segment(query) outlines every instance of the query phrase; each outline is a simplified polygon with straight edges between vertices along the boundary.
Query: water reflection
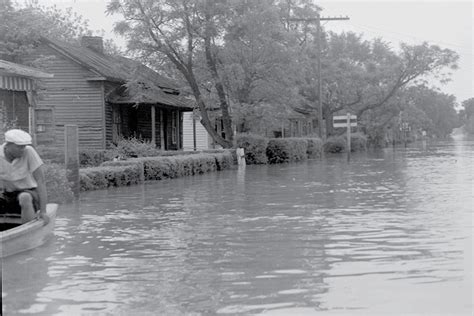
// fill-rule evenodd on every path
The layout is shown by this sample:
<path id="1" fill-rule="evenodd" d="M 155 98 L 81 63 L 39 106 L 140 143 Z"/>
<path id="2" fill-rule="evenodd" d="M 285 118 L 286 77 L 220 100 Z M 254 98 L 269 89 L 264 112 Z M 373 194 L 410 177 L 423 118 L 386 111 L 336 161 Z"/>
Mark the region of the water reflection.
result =
<path id="1" fill-rule="evenodd" d="M 253 314 L 295 315 L 330 314 L 469 314 L 472 309 L 472 185 L 474 177 L 471 164 L 474 153 L 474 142 L 459 141 L 355 155 L 349 165 L 345 158 L 336 156 L 304 163 L 269 166 L 254 166 L 195 177 L 162 181 L 135 187 L 88 193 L 77 204 L 63 206 L 59 215 L 54 239 L 42 247 L 4 260 L 4 303 L 8 315 L 36 313 L 47 315 L 102 314 L 174 315 Z"/>

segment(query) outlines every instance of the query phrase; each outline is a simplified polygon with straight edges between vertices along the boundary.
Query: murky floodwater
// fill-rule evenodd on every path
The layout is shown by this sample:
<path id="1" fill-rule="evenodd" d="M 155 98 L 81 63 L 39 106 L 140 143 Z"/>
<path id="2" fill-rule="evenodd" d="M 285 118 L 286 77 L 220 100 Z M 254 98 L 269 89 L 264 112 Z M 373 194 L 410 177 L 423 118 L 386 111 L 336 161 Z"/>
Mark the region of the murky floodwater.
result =
<path id="1" fill-rule="evenodd" d="M 43 247 L 3 260 L 3 299 L 5 315 L 41 314 L 48 315 L 169 315 L 260 314 L 269 315 L 360 314 L 471 315 L 473 308 L 472 266 L 473 226 L 474 141 L 458 140 L 353 156 L 349 165 L 343 155 L 295 164 L 264 166 L 247 166 L 246 170 L 235 170 L 85 194 L 77 205 L 61 206 L 54 238 Z"/>

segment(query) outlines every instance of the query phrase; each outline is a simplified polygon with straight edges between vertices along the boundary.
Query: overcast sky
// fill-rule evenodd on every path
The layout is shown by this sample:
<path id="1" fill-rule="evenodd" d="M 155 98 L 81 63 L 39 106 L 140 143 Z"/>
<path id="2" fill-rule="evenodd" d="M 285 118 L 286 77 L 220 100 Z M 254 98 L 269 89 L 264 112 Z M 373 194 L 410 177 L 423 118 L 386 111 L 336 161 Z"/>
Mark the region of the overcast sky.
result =
<path id="1" fill-rule="evenodd" d="M 440 87 L 443 92 L 455 95 L 459 103 L 474 96 L 474 55 L 473 50 L 474 30 L 474 2 L 470 0 L 458 1 L 415 1 L 411 0 L 399 1 L 380 0 L 374 1 L 346 0 L 315 1 L 323 8 L 322 17 L 348 16 L 351 20 L 323 22 L 326 29 L 338 32 L 347 31 L 362 33 L 368 39 L 379 37 L 392 44 L 395 49 L 401 41 L 414 45 L 424 41 L 457 51 L 461 58 L 459 63 L 460 69 L 454 73 L 452 82 Z M 118 20 L 119 16 L 108 16 L 104 13 L 108 0 L 40 0 L 40 4 L 51 5 L 55 4 L 60 8 L 70 7 L 89 21 L 90 28 L 94 30 L 105 30 L 104 38 L 116 38 L 117 44 L 123 45 L 124 41 L 113 34 L 112 30 L 114 22 Z"/>

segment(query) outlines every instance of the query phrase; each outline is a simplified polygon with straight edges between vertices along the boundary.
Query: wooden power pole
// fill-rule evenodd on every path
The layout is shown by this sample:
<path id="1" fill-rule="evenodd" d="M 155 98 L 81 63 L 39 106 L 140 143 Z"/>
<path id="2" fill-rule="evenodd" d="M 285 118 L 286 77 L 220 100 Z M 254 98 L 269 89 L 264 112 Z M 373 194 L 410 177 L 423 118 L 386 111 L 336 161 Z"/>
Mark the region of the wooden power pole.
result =
<path id="1" fill-rule="evenodd" d="M 299 21 L 312 23 L 316 23 L 317 29 L 317 61 L 318 83 L 318 117 L 319 135 L 322 140 L 325 140 L 326 138 L 323 127 L 323 122 L 322 99 L 321 97 L 322 93 L 322 86 L 321 63 L 321 26 L 320 22 L 323 21 L 346 20 L 349 20 L 349 17 L 322 17 L 318 14 L 315 18 L 307 18 L 303 19 L 297 18 L 290 18 L 289 21 Z"/>

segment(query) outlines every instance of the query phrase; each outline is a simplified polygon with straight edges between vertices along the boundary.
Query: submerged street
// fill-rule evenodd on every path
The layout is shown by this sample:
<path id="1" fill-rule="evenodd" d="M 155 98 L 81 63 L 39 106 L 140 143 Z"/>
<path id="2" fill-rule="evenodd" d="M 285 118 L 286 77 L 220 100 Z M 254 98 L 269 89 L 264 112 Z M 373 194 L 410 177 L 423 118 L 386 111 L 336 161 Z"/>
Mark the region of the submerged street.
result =
<path id="1" fill-rule="evenodd" d="M 83 314 L 138 315 L 358 315 L 412 314 L 441 315 L 471 315 L 473 310 L 473 226 L 474 140 L 457 138 L 447 141 L 410 144 L 408 148 L 392 148 L 353 155 L 349 164 L 344 155 L 328 156 L 322 160 L 309 160 L 303 163 L 256 166 L 129 187 L 85 193 L 78 203 L 59 207 L 54 237 L 44 246 L 3 260 L 3 301 L 5 315 L 79 315 Z"/>

